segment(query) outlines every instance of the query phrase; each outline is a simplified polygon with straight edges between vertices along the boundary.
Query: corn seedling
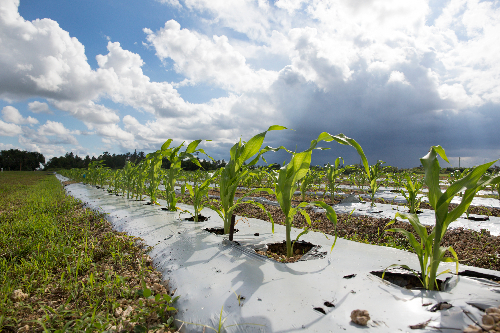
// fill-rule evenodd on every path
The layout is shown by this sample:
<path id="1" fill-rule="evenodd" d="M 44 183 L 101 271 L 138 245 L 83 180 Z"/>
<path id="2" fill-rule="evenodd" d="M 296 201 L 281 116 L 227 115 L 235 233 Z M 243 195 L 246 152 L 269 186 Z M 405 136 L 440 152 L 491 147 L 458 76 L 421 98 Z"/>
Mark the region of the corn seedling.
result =
<path id="1" fill-rule="evenodd" d="M 343 173 L 348 167 L 340 167 L 340 163 L 341 159 L 343 165 L 345 163 L 342 157 L 338 157 L 335 161 L 334 165 L 330 165 L 329 162 L 326 168 L 326 179 L 327 183 L 326 184 L 327 188 L 330 193 L 330 196 L 332 204 L 334 203 L 334 197 L 336 189 L 336 181 Z M 326 190 L 325 193 L 326 195 Z"/>
<path id="2" fill-rule="evenodd" d="M 427 234 L 427 229 L 420 223 L 417 215 L 411 214 L 396 213 L 395 217 L 400 217 L 409 221 L 420 238 L 419 243 L 413 234 L 401 228 L 388 229 L 387 232 L 399 232 L 406 236 L 418 257 L 421 271 L 419 278 L 425 289 L 431 290 L 438 289 L 436 277 L 442 274 L 450 272 L 450 269 L 437 273 L 440 262 L 455 262 L 457 274 L 459 262 L 457 255 L 452 247 L 440 247 L 441 241 L 449 225 L 463 214 L 468 208 L 477 192 L 486 185 L 500 183 L 500 176 L 495 177 L 484 175 L 488 168 L 497 161 L 493 161 L 476 167 L 464 177 L 452 183 L 445 192 L 441 192 L 439 180 L 440 165 L 437 156 L 449 163 L 444 149 L 440 146 L 432 146 L 428 154 L 420 159 L 425 171 L 425 183 L 429 189 L 428 197 L 430 205 L 434 208 L 436 223 L 431 233 Z M 455 195 L 465 190 L 460 203 L 455 209 L 448 211 L 450 203 Z M 454 258 L 445 257 L 446 252 L 450 252 Z M 407 265 L 399 265 L 408 269 Z"/>
<path id="3" fill-rule="evenodd" d="M 134 165 L 131 161 L 127 161 L 123 169 L 123 177 L 124 189 L 126 190 L 127 194 L 127 199 L 129 199 L 130 195 L 133 190 L 134 172 Z"/>
<path id="4" fill-rule="evenodd" d="M 378 179 L 382 177 L 383 174 L 384 176 L 384 167 L 381 165 L 386 163 L 384 162 L 379 160 L 376 164 L 369 167 L 370 173 L 367 173 L 368 179 L 370 183 L 370 187 L 371 205 L 372 207 L 375 206 L 375 195 L 381 185 L 382 184 L 378 182 Z"/>
<path id="5" fill-rule="evenodd" d="M 193 202 L 194 215 L 193 216 L 195 222 L 198 222 L 198 218 L 199 214 L 204 207 L 203 202 L 203 198 L 208 196 L 209 187 L 214 178 L 209 178 L 204 181 L 201 185 L 198 185 L 198 179 L 195 177 L 193 185 L 186 184 L 190 196 Z M 220 172 L 220 168 L 214 176 L 215 177 Z"/>
<path id="6" fill-rule="evenodd" d="M 287 257 L 293 256 L 293 246 L 291 240 L 291 230 L 293 223 L 293 219 L 298 211 L 305 217 L 307 223 L 311 226 L 311 221 L 309 216 L 304 209 L 309 203 L 303 202 L 292 208 L 292 200 L 296 185 L 301 179 L 305 177 L 310 167 L 312 151 L 315 149 L 328 149 L 326 148 L 317 148 L 317 144 L 321 141 L 329 142 L 334 140 L 342 144 L 354 146 L 357 150 L 356 144 L 361 149 L 355 141 L 341 134 L 333 136 L 323 131 L 316 140 L 311 141 L 309 149 L 299 153 L 293 153 L 291 160 L 288 164 L 280 169 L 277 181 L 275 185 L 274 193 L 285 217 L 286 237 Z M 332 216 L 332 222 L 336 225 L 336 216 L 334 210 Z M 320 206 L 326 209 L 327 205 L 323 202 Z M 274 232 L 274 223 L 271 224 Z M 331 210 L 327 209 L 327 212 Z"/>
<path id="7" fill-rule="evenodd" d="M 242 143 L 240 139 L 230 150 L 230 160 L 222 170 L 220 174 L 220 198 L 221 208 L 210 206 L 217 212 L 224 222 L 224 233 L 229 235 L 229 240 L 233 240 L 234 222 L 233 212 L 236 207 L 243 202 L 243 198 L 263 189 L 256 189 L 248 192 L 246 195 L 234 202 L 234 199 L 237 188 L 241 181 L 244 180 L 249 172 L 248 168 L 243 168 L 244 163 L 255 155 L 256 155 L 247 166 L 255 165 L 260 159 L 264 153 L 271 150 L 276 151 L 282 147 L 275 149 L 268 147 L 261 149 L 265 136 L 269 131 L 286 129 L 284 126 L 274 125 L 269 127 L 267 131 L 258 134 L 253 137 L 247 142 Z M 251 201 L 246 201 L 246 203 L 251 203 L 258 206 L 267 212 L 263 206 L 259 203 Z M 271 215 L 268 212 L 268 216 L 272 219 Z"/>
<path id="8" fill-rule="evenodd" d="M 145 192 L 149 195 L 150 199 L 150 204 L 157 204 L 157 199 L 158 187 L 160 184 L 160 179 L 161 175 L 160 173 L 162 161 L 162 155 L 161 151 L 156 151 L 155 153 L 151 153 L 146 155 L 146 159 L 144 161 L 145 167 L 146 177 L 148 181 L 148 185 Z"/>
<path id="9" fill-rule="evenodd" d="M 368 182 L 367 176 L 365 172 L 362 169 L 362 167 L 358 166 L 356 171 L 353 175 L 354 181 L 359 190 L 363 192 L 366 190 L 364 188 Z"/>
<path id="10" fill-rule="evenodd" d="M 203 149 L 196 149 L 199 144 L 202 140 L 195 140 L 190 143 L 183 152 L 179 152 L 182 147 L 183 147 L 184 143 L 174 148 L 169 148 L 172 139 L 168 139 L 163 145 L 161 149 L 161 154 L 169 160 L 171 164 L 169 169 L 167 170 L 163 179 L 167 200 L 167 209 L 170 211 L 175 211 L 177 210 L 176 206 L 177 200 L 174 187 L 181 171 L 181 164 L 182 160 L 189 159 L 198 166 L 201 167 L 199 161 L 192 155 L 197 152 L 200 152 L 213 159 L 205 153 Z M 184 188 L 183 186 L 180 193 L 184 193 Z"/>
<path id="11" fill-rule="evenodd" d="M 416 175 L 412 175 L 408 173 L 405 173 L 404 176 L 406 178 L 406 182 L 403 182 L 402 184 L 406 190 L 401 189 L 400 192 L 405 198 L 407 202 L 407 206 L 409 209 L 410 214 L 416 214 L 417 211 L 420 205 L 421 201 L 423 197 L 417 197 L 420 191 L 424 184 L 424 179 L 420 179 L 420 177 Z"/>

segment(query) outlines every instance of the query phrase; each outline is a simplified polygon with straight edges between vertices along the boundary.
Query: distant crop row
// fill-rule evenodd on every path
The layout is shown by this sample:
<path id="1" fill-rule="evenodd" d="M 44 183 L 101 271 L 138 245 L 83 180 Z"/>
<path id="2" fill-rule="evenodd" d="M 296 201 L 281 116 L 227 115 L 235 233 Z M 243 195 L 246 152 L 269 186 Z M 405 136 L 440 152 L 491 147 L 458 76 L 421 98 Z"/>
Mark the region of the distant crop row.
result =
<path id="1" fill-rule="evenodd" d="M 232 241 L 235 222 L 233 211 L 243 203 L 250 203 L 266 211 L 262 203 L 244 199 L 257 192 L 264 192 L 275 197 L 285 217 L 287 255 L 292 256 L 295 242 L 310 229 L 311 221 L 305 208 L 311 204 L 324 209 L 329 220 L 336 226 L 337 218 L 334 208 L 321 200 L 291 205 L 296 190 L 300 189 L 303 199 L 306 192 L 314 186 L 318 188 L 324 182 L 333 203 L 334 194 L 340 181 L 348 181 L 362 188 L 367 185 L 374 206 L 375 195 L 380 186 L 389 182 L 405 196 L 410 214 L 396 213 L 396 215 L 410 222 L 420 239 L 405 230 L 396 228 L 387 230 L 405 234 L 419 259 L 421 271 L 417 274 L 425 288 L 432 290 L 437 288 L 436 277 L 444 272 L 438 273 L 439 262 L 455 262 L 458 270 L 458 259 L 452 247 L 440 247 L 441 241 L 449 225 L 467 210 L 477 192 L 488 187 L 499 192 L 500 176 L 488 174 L 488 170 L 496 160 L 451 176 L 447 189 L 442 193 L 439 174 L 441 169 L 437 157 L 449 162 L 444 149 L 439 146 L 432 146 L 428 154 L 420 159 L 425 172 L 424 178 L 410 173 L 396 174 L 386 174 L 383 160 L 370 166 L 363 150 L 355 140 L 342 134 L 334 135 L 324 132 L 311 142 L 309 148 L 301 152 L 292 152 L 282 146 L 276 148 L 262 147 L 266 134 L 270 131 L 286 130 L 284 126 L 274 125 L 245 142 L 240 140 L 230 148 L 230 159 L 226 166 L 212 173 L 200 171 L 186 173 L 181 168 L 181 161 L 188 159 L 201 167 L 194 154 L 201 153 L 212 159 L 204 150 L 198 147 L 202 140 L 196 140 L 185 146 L 170 147 L 172 140 L 166 141 L 158 151 L 149 154 L 138 165 L 128 162 L 122 170 L 112 170 L 103 166 L 101 162 L 92 162 L 87 169 L 73 169 L 64 173 L 67 177 L 93 185 L 108 186 L 116 192 L 126 193 L 127 198 L 142 198 L 144 192 L 148 195 L 151 204 L 157 204 L 159 185 L 163 183 L 168 210 L 177 211 L 177 198 L 174 187 L 182 179 L 181 194 L 187 188 L 194 204 L 194 217 L 196 222 L 203 205 L 203 198 L 207 196 L 211 183 L 220 189 L 220 205 L 210 205 L 222 219 L 225 233 Z M 350 173 L 348 179 L 344 179 L 344 172 L 357 167 L 341 165 L 342 157 L 337 158 L 333 165 L 327 164 L 324 173 L 311 169 L 311 157 L 314 150 L 327 148 L 317 146 L 322 142 L 334 142 L 353 147 L 361 158 L 362 164 L 357 172 Z M 435 212 L 436 225 L 429 234 L 415 213 L 422 198 L 419 194 L 424 185 L 428 188 L 428 200 Z M 265 161 L 263 154 L 283 150 L 290 154 L 290 160 L 278 170 L 252 168 L 261 160 Z M 301 213 L 309 224 L 295 240 L 291 239 L 292 222 L 296 213 Z M 461 203 L 454 209 L 449 211 L 450 202 L 457 194 L 461 194 Z M 235 200 L 236 191 L 242 185 L 251 190 Z M 168 170 L 161 169 L 162 160 L 165 156 L 172 163 Z M 269 214 L 274 233 L 274 222 Z M 453 257 L 444 257 L 448 251 Z"/>

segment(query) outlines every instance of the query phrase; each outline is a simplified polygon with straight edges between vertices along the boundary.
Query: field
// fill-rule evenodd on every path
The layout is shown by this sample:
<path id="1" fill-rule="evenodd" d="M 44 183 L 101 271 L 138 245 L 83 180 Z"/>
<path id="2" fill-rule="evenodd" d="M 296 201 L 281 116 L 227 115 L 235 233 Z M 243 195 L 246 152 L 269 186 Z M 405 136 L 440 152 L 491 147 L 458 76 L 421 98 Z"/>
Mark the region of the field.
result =
<path id="1" fill-rule="evenodd" d="M 196 325 L 221 331 L 224 307 L 230 310 L 236 325 L 277 326 L 286 331 L 297 326 L 310 326 L 323 332 L 332 318 L 338 326 L 350 331 L 362 325 L 379 325 L 378 320 L 369 321 L 368 312 L 356 308 L 368 299 L 379 299 L 390 312 L 373 305 L 370 311 L 392 328 L 401 330 L 406 326 L 424 328 L 430 323 L 445 330 L 463 330 L 465 322 L 477 326 L 480 317 L 489 320 L 483 311 L 497 311 L 496 290 L 500 265 L 499 205 L 500 177 L 492 162 L 444 176 L 437 157 L 449 161 L 443 148 L 434 145 L 421 160 L 423 175 L 406 170 L 392 172 L 381 160 L 371 166 L 357 141 L 340 134 L 333 136 L 323 131 L 304 152 L 292 152 L 283 148 L 261 147 L 267 132 L 286 128 L 276 125 L 244 142 L 238 142 L 231 149 L 229 162 L 214 172 L 182 170 L 182 162 L 188 160 L 200 167 L 196 154 L 205 153 L 197 139 L 186 146 L 170 147 L 171 139 L 137 164 L 127 162 L 123 169 L 111 170 L 100 160 L 92 161 L 87 168 L 66 170 L 57 175 L 71 195 L 81 199 L 83 203 L 66 196 L 57 178 L 43 173 L 1 173 L 0 212 L 0 277 L 2 296 L 0 326 L 6 331 L 158 331 L 175 330 L 173 317 L 178 306 L 181 325 Z M 267 303 L 274 316 L 262 314 L 257 291 L 272 297 L 277 289 L 324 315 L 333 311 L 316 306 L 313 298 L 327 297 L 334 301 L 343 293 L 344 307 L 325 320 L 311 320 L 309 311 L 290 318 L 290 301 L 276 308 L 275 303 Z M 323 167 L 311 167 L 311 154 L 321 140 L 351 146 L 359 153 L 362 164 L 345 166 L 342 157 Z M 291 160 L 280 168 L 255 166 L 266 152 L 281 150 L 291 153 Z M 422 322 L 417 325 L 388 314 L 404 306 L 409 311 L 416 306 L 420 309 L 414 313 Z M 453 305 L 442 308 L 457 318 L 450 327 L 444 317 L 428 318 L 445 297 Z M 464 294 L 475 295 L 469 301 L 488 299 L 482 309 L 462 298 Z M 168 279 L 184 296 L 175 296 L 161 280 Z M 170 276 L 162 276 L 152 269 L 149 254 L 155 258 L 155 264 Z M 321 291 L 311 284 L 307 275 L 312 279 L 323 279 Z M 145 239 L 135 238 L 112 230 L 112 227 Z M 82 205 L 110 215 L 106 219 Z M 409 298 L 400 302 L 401 287 Z M 213 219 L 205 225 L 202 212 Z M 210 296 L 216 301 L 207 303 L 199 300 Z M 306 270 L 307 274 L 287 274 L 296 270 Z M 217 329 L 203 323 L 209 318 Z M 270 281 L 264 283 L 266 275 L 276 276 Z M 167 169 L 161 167 L 165 159 L 170 163 Z M 191 214 L 190 222 L 179 215 Z M 324 302 L 326 307 L 335 308 L 329 300 Z M 256 322 L 245 322 L 245 318 L 254 318 Z M 251 296 L 245 303 L 243 294 Z M 331 247 L 329 253 L 319 250 Z M 354 318 L 361 313 L 364 320 Z M 233 276 L 239 270 L 247 272 Z"/>

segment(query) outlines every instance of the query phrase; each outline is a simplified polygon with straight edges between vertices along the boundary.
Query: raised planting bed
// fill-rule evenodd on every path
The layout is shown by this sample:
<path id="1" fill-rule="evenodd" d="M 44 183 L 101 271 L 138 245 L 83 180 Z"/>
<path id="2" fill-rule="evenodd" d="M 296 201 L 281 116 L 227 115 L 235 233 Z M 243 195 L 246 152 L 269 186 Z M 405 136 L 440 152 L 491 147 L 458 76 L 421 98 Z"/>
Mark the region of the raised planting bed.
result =
<path id="1" fill-rule="evenodd" d="M 291 263 L 281 263 L 256 251 L 269 251 L 269 244 L 281 243 L 285 237 L 285 227 L 276 223 L 274 235 L 269 222 L 249 217 L 237 217 L 239 232 L 234 234 L 234 241 L 230 242 L 223 236 L 212 234 L 202 229 L 222 227 L 222 219 L 213 211 L 206 209 L 201 213 L 211 219 L 206 222 L 192 222 L 183 220 L 179 213 L 164 213 L 159 206 L 142 204 L 122 197 L 102 196 L 102 191 L 83 184 L 71 184 L 65 187 L 68 193 L 84 201 L 88 207 L 108 213 L 108 218 L 117 230 L 141 237 L 154 248 L 150 254 L 156 267 L 170 279 L 170 284 L 181 296 L 177 302 L 178 320 L 217 327 L 221 313 L 226 320 L 225 326 L 239 324 L 228 328 L 228 332 L 292 332 L 296 331 L 319 332 L 357 332 L 367 328 L 359 324 L 366 323 L 369 331 L 389 332 L 408 331 L 416 327 L 423 331 L 460 332 L 475 321 L 481 322 L 482 308 L 500 305 L 500 285 L 495 281 L 500 275 L 498 271 L 460 265 L 460 272 L 475 272 L 477 276 L 446 274 L 439 276 L 445 283 L 441 292 L 405 288 L 371 273 L 382 271 L 393 264 L 405 264 L 416 271 L 420 268 L 415 254 L 396 249 L 350 241 L 339 238 L 334 249 L 329 252 L 334 238 L 315 231 L 304 235 L 301 239 L 314 245 L 319 252 L 326 252 L 325 257 L 313 256 Z M 204 328 L 185 323 L 181 331 L 190 332 L 202 332 Z M 454 272 L 455 265 L 442 263 L 439 271 L 449 268 Z M 303 230 L 292 228 L 293 239 Z M 187 205 L 178 204 L 181 209 L 193 209 Z"/>

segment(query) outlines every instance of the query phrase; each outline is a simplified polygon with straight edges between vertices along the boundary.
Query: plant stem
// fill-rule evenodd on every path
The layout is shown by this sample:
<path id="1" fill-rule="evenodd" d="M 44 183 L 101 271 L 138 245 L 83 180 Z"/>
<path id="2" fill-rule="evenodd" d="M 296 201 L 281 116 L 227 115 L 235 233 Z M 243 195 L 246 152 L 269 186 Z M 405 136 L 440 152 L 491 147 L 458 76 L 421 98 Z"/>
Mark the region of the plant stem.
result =
<path id="1" fill-rule="evenodd" d="M 287 216 L 285 221 L 286 231 L 286 241 L 287 253 L 287 257 L 291 257 L 293 255 L 293 251 L 291 243 L 291 235 L 290 237 L 291 232 L 293 217 L 294 216 L 291 217 Z"/>
<path id="2" fill-rule="evenodd" d="M 429 274 L 429 282 L 428 280 L 429 285 L 424 287 L 429 290 L 434 290 L 435 288 L 437 271 L 440 263 L 440 248 L 442 228 L 442 224 L 439 219 L 436 212 L 436 225 L 434 231 L 434 237 L 432 253 L 432 257 L 431 266 Z"/>
<path id="3" fill-rule="evenodd" d="M 229 234 L 229 240 L 232 241 L 233 241 L 234 228 L 235 224 L 235 215 L 231 214 L 231 220 Z"/>

